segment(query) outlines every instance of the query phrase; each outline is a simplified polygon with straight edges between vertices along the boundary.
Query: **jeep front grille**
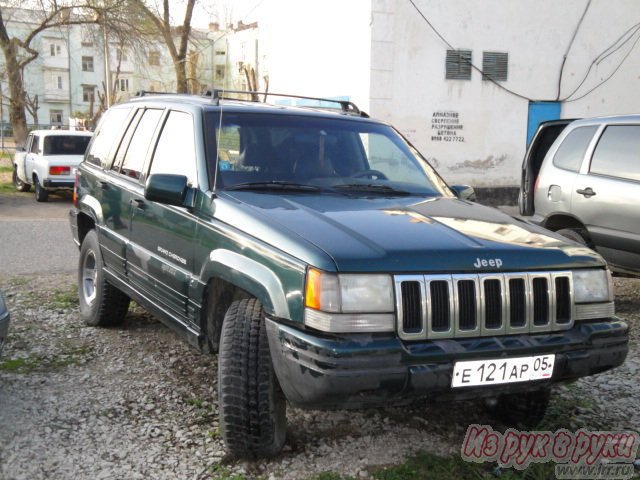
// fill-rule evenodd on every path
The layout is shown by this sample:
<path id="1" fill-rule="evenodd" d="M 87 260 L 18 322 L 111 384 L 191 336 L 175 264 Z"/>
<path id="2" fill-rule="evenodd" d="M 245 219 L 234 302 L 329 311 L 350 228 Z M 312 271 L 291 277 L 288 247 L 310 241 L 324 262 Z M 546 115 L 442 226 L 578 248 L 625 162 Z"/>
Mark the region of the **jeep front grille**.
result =
<path id="1" fill-rule="evenodd" d="M 397 303 L 397 329 L 401 338 L 409 340 L 515 334 L 519 333 L 542 332 L 567 329 L 572 326 L 574 318 L 573 289 L 571 272 L 537 272 L 531 273 L 433 275 L 398 275 L 394 277 Z"/>

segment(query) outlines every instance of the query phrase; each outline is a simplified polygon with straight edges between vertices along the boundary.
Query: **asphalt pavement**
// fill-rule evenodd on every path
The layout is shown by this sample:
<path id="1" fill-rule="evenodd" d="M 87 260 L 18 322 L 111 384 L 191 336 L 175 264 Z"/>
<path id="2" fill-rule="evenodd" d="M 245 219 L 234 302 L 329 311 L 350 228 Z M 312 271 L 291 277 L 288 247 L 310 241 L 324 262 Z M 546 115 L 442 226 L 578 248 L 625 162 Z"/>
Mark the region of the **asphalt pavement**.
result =
<path id="1" fill-rule="evenodd" d="M 50 195 L 49 202 L 43 203 L 36 202 L 33 193 L 13 193 L 0 196 L 0 278 L 23 274 L 67 272 L 77 271 L 78 250 L 72 239 L 68 218 L 68 212 L 72 205 L 70 193 Z"/>

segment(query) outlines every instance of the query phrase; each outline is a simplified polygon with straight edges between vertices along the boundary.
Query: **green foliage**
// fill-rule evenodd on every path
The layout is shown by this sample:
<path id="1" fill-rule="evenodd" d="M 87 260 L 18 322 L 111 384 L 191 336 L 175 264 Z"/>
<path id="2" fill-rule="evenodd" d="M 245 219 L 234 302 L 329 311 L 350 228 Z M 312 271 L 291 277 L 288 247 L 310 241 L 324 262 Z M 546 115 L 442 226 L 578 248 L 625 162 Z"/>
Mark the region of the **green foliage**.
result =
<path id="1" fill-rule="evenodd" d="M 216 464 L 212 469 L 212 480 L 246 480 L 246 477 L 243 475 L 237 474 L 227 467 L 220 464 Z"/>
<path id="2" fill-rule="evenodd" d="M 467 462 L 458 456 L 441 457 L 428 453 L 420 453 L 411 457 L 401 465 L 385 467 L 372 472 L 372 478 L 380 480 L 409 480 L 419 479 L 442 480 L 454 479 L 465 480 L 492 479 L 509 480 L 545 480 L 554 477 L 555 464 L 551 462 L 540 464 L 534 464 L 523 471 L 512 469 L 502 469 L 491 463 L 482 463 L 482 464 Z"/>
<path id="3" fill-rule="evenodd" d="M 66 345 L 56 356 L 42 356 L 36 355 L 0 361 L 0 370 L 9 373 L 22 374 L 26 375 L 34 372 L 43 371 L 53 371 L 60 370 L 69 366 L 81 363 L 86 356 L 91 352 L 91 348 L 87 346 L 70 346 Z"/>

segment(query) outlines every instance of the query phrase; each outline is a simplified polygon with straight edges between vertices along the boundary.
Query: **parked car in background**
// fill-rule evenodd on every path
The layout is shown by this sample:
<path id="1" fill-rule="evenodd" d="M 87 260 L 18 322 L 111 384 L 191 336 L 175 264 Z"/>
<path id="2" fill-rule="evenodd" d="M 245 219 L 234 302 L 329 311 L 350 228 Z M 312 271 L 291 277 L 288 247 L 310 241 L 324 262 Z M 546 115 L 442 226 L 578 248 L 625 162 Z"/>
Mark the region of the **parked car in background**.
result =
<path id="1" fill-rule="evenodd" d="M 17 148 L 13 163 L 13 181 L 16 189 L 22 192 L 29 191 L 32 185 L 34 186 L 36 200 L 40 202 L 46 202 L 50 192 L 63 189 L 71 190 L 73 188 L 76 168 L 82 160 L 88 144 L 92 136 L 92 132 L 67 130 L 37 130 L 29 133 L 24 147 Z"/>
<path id="2" fill-rule="evenodd" d="M 1 355 L 8 334 L 8 330 L 10 321 L 10 316 L 3 293 L 0 290 L 0 353 Z"/>
<path id="3" fill-rule="evenodd" d="M 524 159 L 520 197 L 520 213 L 536 223 L 596 250 L 607 260 L 611 269 L 618 273 L 640 275 L 640 114 L 586 119 L 573 121 L 565 120 L 543 123 L 532 142 Z"/>

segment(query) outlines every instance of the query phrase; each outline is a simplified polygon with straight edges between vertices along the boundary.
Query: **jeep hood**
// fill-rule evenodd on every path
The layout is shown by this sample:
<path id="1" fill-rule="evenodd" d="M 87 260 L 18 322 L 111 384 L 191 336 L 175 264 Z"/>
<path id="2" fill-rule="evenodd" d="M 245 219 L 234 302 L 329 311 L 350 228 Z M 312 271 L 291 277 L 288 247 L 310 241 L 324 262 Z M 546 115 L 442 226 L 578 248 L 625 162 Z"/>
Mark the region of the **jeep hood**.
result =
<path id="1" fill-rule="evenodd" d="M 457 199 L 438 197 L 431 198 L 415 197 L 391 198 L 387 197 L 357 198 L 338 195 L 276 195 L 268 193 L 234 192 L 228 196 L 232 201 L 222 219 L 274 246 L 287 251 L 285 244 L 298 246 L 292 254 L 321 269 L 327 265 L 317 265 L 317 255 L 311 254 L 305 259 L 300 247 L 315 247 L 329 256 L 338 271 L 349 272 L 373 271 L 404 272 L 435 272 L 514 271 L 534 269 L 563 269 L 605 265 L 600 256 L 591 250 L 556 235 L 546 230 L 509 216 L 495 209 Z M 255 222 L 238 222 L 239 218 L 259 220 Z M 237 208 L 245 212 L 233 212 Z"/>

